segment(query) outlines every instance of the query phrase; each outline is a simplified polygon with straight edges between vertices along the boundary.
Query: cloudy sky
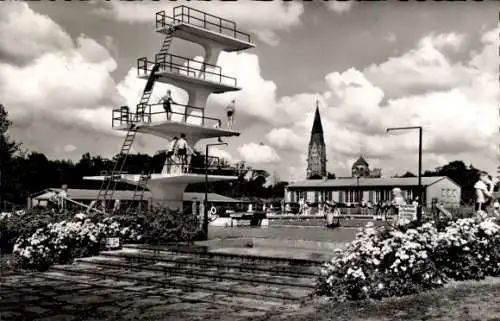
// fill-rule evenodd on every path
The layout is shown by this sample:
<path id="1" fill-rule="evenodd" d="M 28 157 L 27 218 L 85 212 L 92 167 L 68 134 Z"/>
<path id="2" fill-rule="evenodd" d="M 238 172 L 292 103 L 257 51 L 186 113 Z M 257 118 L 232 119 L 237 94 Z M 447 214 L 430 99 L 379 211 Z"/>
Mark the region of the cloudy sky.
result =
<path id="1" fill-rule="evenodd" d="M 215 152 L 276 173 L 283 180 L 304 178 L 305 174 L 305 159 L 316 99 L 319 99 L 327 147 L 328 170 L 342 176 L 349 174 L 352 162 L 362 153 L 373 167 L 381 167 L 387 176 L 417 169 L 417 132 L 387 136 L 385 128 L 393 126 L 424 126 L 424 169 L 437 167 L 457 158 L 490 171 L 494 170 L 498 161 L 499 29 L 497 1 L 454 3 L 445 2 L 405 3 L 389 1 L 382 3 L 276 1 L 260 2 L 242 0 L 237 2 L 201 2 L 189 1 L 189 5 L 236 21 L 242 30 L 250 32 L 257 48 L 239 53 L 223 53 L 218 62 L 225 74 L 236 77 L 243 90 L 236 93 L 212 95 L 207 103 L 207 115 L 223 117 L 224 106 L 234 97 L 237 101 L 235 127 L 242 130 L 241 137 L 229 139 L 230 147 Z M 85 152 L 109 156 L 119 151 L 122 135 L 111 130 L 111 108 L 125 104 L 136 105 L 145 82 L 136 78 L 136 58 L 146 56 L 153 57 L 160 47 L 162 36 L 154 32 L 154 15 L 156 11 L 169 10 L 182 2 L 127 2 L 123 1 L 51 2 L 7 2 L 0 3 L 0 102 L 6 105 L 14 124 L 10 134 L 30 150 L 43 152 L 51 158 L 67 158 L 76 160 Z M 152 153 L 165 147 L 163 140 L 141 135 L 134 147 L 135 152 Z M 170 51 L 189 58 L 201 55 L 199 47 L 175 40 Z M 168 84 L 155 87 L 153 100 L 164 92 Z M 185 99 L 185 93 L 173 88 L 180 102 Z"/>

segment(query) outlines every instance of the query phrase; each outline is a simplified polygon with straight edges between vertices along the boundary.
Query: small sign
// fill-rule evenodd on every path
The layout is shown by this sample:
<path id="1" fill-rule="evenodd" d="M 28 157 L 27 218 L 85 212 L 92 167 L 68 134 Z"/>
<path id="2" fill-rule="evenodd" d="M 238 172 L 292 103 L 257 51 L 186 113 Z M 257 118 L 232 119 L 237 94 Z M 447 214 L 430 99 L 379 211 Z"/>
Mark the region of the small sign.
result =
<path id="1" fill-rule="evenodd" d="M 417 206 L 411 205 L 400 205 L 399 208 L 398 220 L 398 224 L 403 225 L 408 224 L 413 221 L 417 219 Z"/>
<path id="2" fill-rule="evenodd" d="M 120 247 L 120 238 L 116 237 L 111 237 L 113 238 L 106 238 L 106 248 L 111 249 L 116 249 Z"/>

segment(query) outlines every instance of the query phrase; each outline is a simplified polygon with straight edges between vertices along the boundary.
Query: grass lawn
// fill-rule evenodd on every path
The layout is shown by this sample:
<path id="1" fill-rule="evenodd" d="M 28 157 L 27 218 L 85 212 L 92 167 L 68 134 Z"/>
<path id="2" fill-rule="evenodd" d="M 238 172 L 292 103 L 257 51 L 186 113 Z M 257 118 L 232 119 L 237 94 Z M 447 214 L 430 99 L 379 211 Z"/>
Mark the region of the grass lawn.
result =
<path id="1" fill-rule="evenodd" d="M 319 321 L 333 320 L 344 321 L 418 321 L 426 320 L 441 321 L 500 321 L 500 278 L 489 278 L 479 282 L 470 281 L 464 282 L 455 282 L 444 288 L 417 295 L 398 298 L 391 298 L 372 302 L 364 301 L 339 304 L 340 303 L 329 302 L 325 299 L 316 299 L 307 303 L 300 310 L 291 312 L 271 312 L 262 317 L 254 318 L 250 320 L 262 321 L 266 320 L 273 321 L 308 321 L 312 320 Z"/>

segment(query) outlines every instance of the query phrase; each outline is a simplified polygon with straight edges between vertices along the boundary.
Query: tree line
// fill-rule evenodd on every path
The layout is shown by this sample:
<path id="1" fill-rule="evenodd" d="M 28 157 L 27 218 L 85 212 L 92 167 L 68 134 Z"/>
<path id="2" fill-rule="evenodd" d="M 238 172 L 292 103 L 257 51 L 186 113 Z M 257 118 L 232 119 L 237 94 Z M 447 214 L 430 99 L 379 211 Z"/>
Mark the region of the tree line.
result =
<path id="1" fill-rule="evenodd" d="M 114 162 L 120 155 L 116 155 L 111 159 L 88 153 L 83 154 L 77 162 L 69 160 L 50 160 L 43 153 L 23 150 L 22 144 L 14 141 L 8 134 L 8 130 L 12 123 L 9 119 L 7 110 L 4 105 L 0 105 L 0 199 L 2 208 L 8 203 L 19 204 L 25 204 L 29 196 L 48 188 L 59 188 L 63 185 L 77 189 L 99 189 L 102 182 L 83 180 L 83 176 L 96 176 L 112 170 Z M 209 184 L 209 191 L 222 194 L 229 197 L 253 199 L 258 198 L 283 198 L 286 182 L 278 182 L 269 186 L 265 183 L 271 175 L 267 171 L 254 169 L 241 162 L 237 164 L 231 165 L 223 159 L 215 161 L 211 158 L 209 173 L 237 176 L 238 180 L 231 182 L 215 182 Z M 129 154 L 123 171 L 130 173 L 158 173 L 162 170 L 166 157 L 165 151 L 153 155 L 141 154 Z M 197 155 L 192 159 L 193 172 L 204 174 L 204 155 Z M 186 192 L 205 192 L 205 187 L 204 183 L 188 185 Z M 118 184 L 118 189 L 135 189 L 129 184 Z"/>
<path id="2" fill-rule="evenodd" d="M 56 188 L 66 185 L 70 188 L 87 189 L 99 189 L 102 182 L 83 180 L 83 176 L 95 176 L 111 170 L 118 155 L 110 159 L 88 153 L 83 154 L 77 162 L 69 160 L 50 160 L 42 153 L 33 151 L 29 152 L 22 149 L 21 143 L 15 142 L 8 134 L 8 130 L 11 125 L 6 108 L 0 104 L 0 195 L 1 207 L 7 203 L 24 204 L 30 195 L 48 188 Z M 247 199 L 278 199 L 284 197 L 284 189 L 289 183 L 280 181 L 270 185 L 266 183 L 272 174 L 264 170 L 254 169 L 243 163 L 236 164 L 231 166 L 223 161 L 210 170 L 210 174 L 223 174 L 237 176 L 237 180 L 210 183 L 209 190 L 229 197 Z M 477 180 L 480 170 L 471 165 L 467 165 L 462 161 L 457 160 L 436 169 L 425 171 L 424 176 L 447 176 L 453 180 L 462 187 L 462 200 L 468 204 L 474 197 L 474 185 Z M 166 157 L 165 152 L 159 152 L 153 155 L 141 154 L 130 154 L 125 165 L 124 171 L 131 173 L 160 173 Z M 204 182 L 187 186 L 186 192 L 205 192 Z M 128 184 L 119 185 L 117 189 L 134 189 Z M 198 159 L 193 161 L 204 164 L 202 159 L 203 155 L 199 155 Z M 416 176 L 408 171 L 401 177 Z M 202 166 L 198 166 L 198 173 L 204 173 Z M 331 179 L 335 178 L 335 174 L 328 173 Z"/>

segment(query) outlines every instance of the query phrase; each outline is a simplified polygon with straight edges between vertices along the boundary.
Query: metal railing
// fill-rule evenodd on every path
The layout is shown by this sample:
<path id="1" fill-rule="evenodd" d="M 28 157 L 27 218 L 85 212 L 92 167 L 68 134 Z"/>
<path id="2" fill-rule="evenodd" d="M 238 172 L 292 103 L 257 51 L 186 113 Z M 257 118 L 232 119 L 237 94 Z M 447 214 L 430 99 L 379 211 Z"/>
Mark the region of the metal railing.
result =
<path id="1" fill-rule="evenodd" d="M 182 5 L 174 8 L 173 11 L 174 16 L 172 17 L 166 15 L 165 11 L 163 11 L 156 13 L 156 29 L 182 22 L 206 29 L 212 31 L 244 41 L 250 42 L 250 35 L 246 33 L 237 30 L 235 22 L 225 19 L 216 16 L 196 9 L 195 9 Z"/>
<path id="2" fill-rule="evenodd" d="M 146 76 L 150 70 L 149 66 L 153 67 L 155 63 L 160 65 L 158 72 L 166 72 L 179 74 L 198 79 L 235 87 L 237 86 L 237 80 L 236 78 L 224 75 L 220 66 L 214 65 L 180 56 L 171 54 L 161 53 L 155 55 L 155 62 L 144 60 L 146 58 L 139 58 L 143 60 L 139 63 L 138 61 L 138 72 L 141 71 L 145 74 L 141 76 Z"/>
<path id="3" fill-rule="evenodd" d="M 223 75 L 220 67 L 202 62 L 197 61 L 187 58 L 175 55 L 167 54 L 157 54 L 155 58 L 156 62 L 150 61 L 145 57 L 138 58 L 137 63 L 137 69 L 138 77 L 147 77 L 157 62 L 160 66 L 159 67 L 158 73 L 164 72 L 175 73 L 197 79 L 218 83 L 223 85 L 237 87 L 237 79 L 235 78 Z"/>
<path id="4" fill-rule="evenodd" d="M 128 125 L 139 122 L 148 123 L 164 121 L 166 120 L 174 122 L 198 125 L 209 127 L 220 128 L 222 124 L 221 119 L 205 116 L 205 112 L 203 108 L 180 104 L 175 103 L 171 103 L 171 112 L 164 111 L 163 104 L 149 104 L 145 106 L 143 113 L 130 112 L 128 106 L 123 106 L 112 110 L 112 128 Z M 192 113 L 188 114 L 187 113 L 188 108 L 192 109 Z"/>
<path id="5" fill-rule="evenodd" d="M 214 171 L 226 171 L 231 169 L 229 165 L 222 158 L 214 156 L 206 156 L 200 153 L 196 153 L 186 157 L 185 161 L 180 160 L 178 156 L 168 157 L 165 162 L 164 166 L 167 166 L 167 171 L 166 173 L 170 174 L 181 173 L 204 174 L 206 168 L 209 174 L 213 174 Z"/>

